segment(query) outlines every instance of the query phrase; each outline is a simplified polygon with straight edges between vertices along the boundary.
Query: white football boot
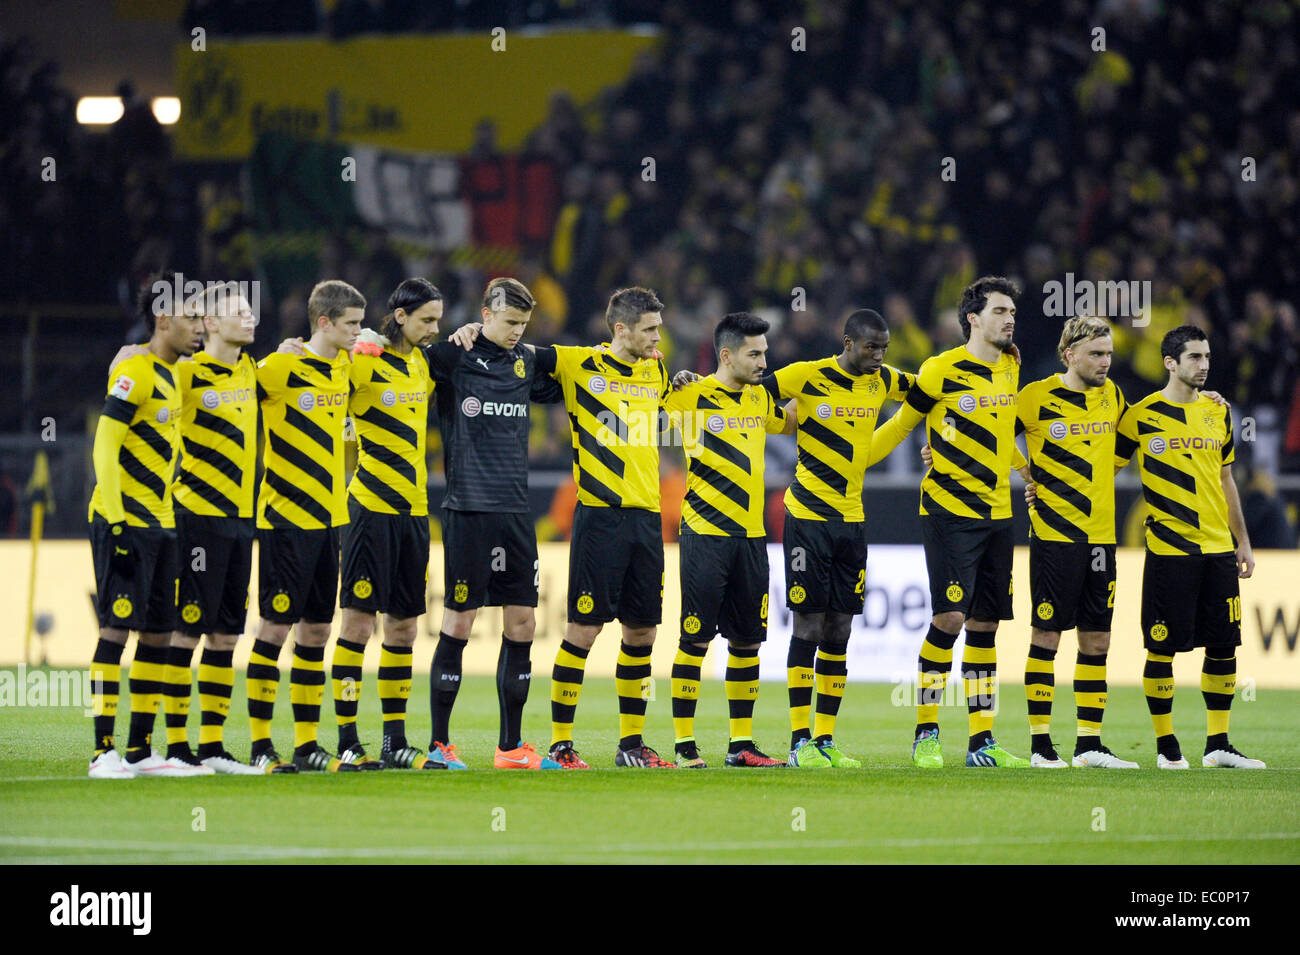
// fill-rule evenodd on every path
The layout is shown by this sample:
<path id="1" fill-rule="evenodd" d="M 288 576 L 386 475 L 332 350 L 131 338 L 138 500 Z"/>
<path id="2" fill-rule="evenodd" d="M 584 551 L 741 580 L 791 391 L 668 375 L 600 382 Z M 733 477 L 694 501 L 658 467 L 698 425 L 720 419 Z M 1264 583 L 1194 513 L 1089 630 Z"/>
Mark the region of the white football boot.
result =
<path id="1" fill-rule="evenodd" d="M 1139 769 L 1139 763 L 1122 759 L 1118 757 L 1106 747 L 1099 745 L 1097 748 L 1074 755 L 1072 759 L 1072 766 L 1079 768 L 1126 769 Z"/>
<path id="2" fill-rule="evenodd" d="M 1205 754 L 1202 758 L 1202 767 L 1208 767 L 1243 769 L 1263 769 L 1267 767 L 1264 761 L 1247 757 L 1229 744 L 1227 746 Z"/>
<path id="3" fill-rule="evenodd" d="M 201 764 L 211 768 L 216 774 L 243 775 L 265 775 L 264 769 L 240 762 L 227 752 L 223 750 L 219 755 L 207 757 L 200 760 Z"/>
<path id="4" fill-rule="evenodd" d="M 88 777 L 95 779 L 130 779 L 135 777 L 135 773 L 125 766 L 123 758 L 116 749 L 111 749 L 97 755 L 89 764 Z"/>
<path id="5" fill-rule="evenodd" d="M 188 777 L 206 775 L 211 775 L 215 772 L 210 767 L 189 764 L 180 760 L 169 760 L 155 752 L 138 761 L 134 762 L 124 760 L 124 764 L 136 777 Z"/>
<path id="6" fill-rule="evenodd" d="M 1176 770 L 1181 770 L 1190 769 L 1189 764 L 1185 757 L 1176 760 L 1170 760 L 1161 754 L 1157 754 L 1157 768 L 1161 769 Z"/>

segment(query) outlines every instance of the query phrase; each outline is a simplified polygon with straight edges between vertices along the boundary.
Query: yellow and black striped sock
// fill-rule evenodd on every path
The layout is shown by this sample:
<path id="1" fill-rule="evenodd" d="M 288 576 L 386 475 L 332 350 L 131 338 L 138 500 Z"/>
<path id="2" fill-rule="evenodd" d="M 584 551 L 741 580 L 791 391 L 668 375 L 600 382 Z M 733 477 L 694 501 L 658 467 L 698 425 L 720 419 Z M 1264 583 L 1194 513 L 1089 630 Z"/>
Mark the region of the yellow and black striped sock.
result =
<path id="1" fill-rule="evenodd" d="M 318 746 L 318 729 L 325 682 L 324 661 L 325 646 L 304 646 L 296 642 L 293 648 L 290 681 L 291 702 L 294 722 L 294 747 L 296 756 L 311 752 Z"/>
<path id="2" fill-rule="evenodd" d="M 758 648 L 740 649 L 730 647 L 725 675 L 725 687 L 729 712 L 729 752 L 735 752 L 753 745 L 753 714 L 759 687 L 759 665 Z"/>
<path id="3" fill-rule="evenodd" d="M 1227 657 L 1211 657 L 1208 649 L 1203 663 L 1201 686 L 1207 713 L 1207 732 L 1206 753 L 1225 748 L 1228 744 L 1230 710 L 1236 686 L 1236 664 L 1235 651 L 1228 649 L 1234 655 Z"/>
<path id="4" fill-rule="evenodd" d="M 916 736 L 927 730 L 938 730 L 938 710 L 943 698 L 952 664 L 953 649 L 958 635 L 944 632 L 932 624 L 929 629 L 921 647 L 918 658 L 917 695 L 917 715 Z"/>
<path id="5" fill-rule="evenodd" d="M 619 727 L 620 737 L 619 748 L 624 750 L 633 749 L 642 745 L 642 731 L 644 727 L 651 679 L 651 646 L 633 646 L 621 641 L 616 665 L 615 680 L 619 703 Z"/>
<path id="6" fill-rule="evenodd" d="M 167 663 L 164 669 L 163 705 L 168 757 L 182 755 L 190 751 L 187 736 L 187 720 L 191 704 L 193 648 L 171 645 L 168 649 Z"/>
<path id="7" fill-rule="evenodd" d="M 812 731 L 814 740 L 820 742 L 832 740 L 837 716 L 845 690 L 847 675 L 847 645 L 823 645 L 816 650 L 815 669 L 816 701 Z"/>
<path id="8" fill-rule="evenodd" d="M 283 646 L 262 640 L 256 640 L 251 651 L 246 675 L 252 757 L 263 751 L 271 749 L 271 726 L 280 675 L 277 661 Z"/>
<path id="9" fill-rule="evenodd" d="M 1054 666 L 1055 650 L 1030 643 L 1024 678 L 1032 752 L 1046 756 L 1053 749 L 1050 738 L 1050 724 L 1052 707 L 1054 699 Z"/>
<path id="10" fill-rule="evenodd" d="M 1168 759 L 1176 760 L 1181 758 L 1181 750 L 1173 732 L 1172 709 L 1175 686 L 1172 667 L 1173 657 L 1160 655 L 1149 650 L 1143 674 L 1143 686 L 1156 737 L 1157 751 Z"/>
<path id="11" fill-rule="evenodd" d="M 576 708 L 581 692 L 587 658 L 590 651 L 564 640 L 558 650 L 553 668 L 551 689 L 552 745 L 562 742 L 572 742 Z"/>
<path id="12" fill-rule="evenodd" d="M 996 705 L 996 690 L 997 686 L 995 631 L 971 631 L 968 627 L 962 660 L 963 678 L 967 700 L 969 733 L 969 747 L 972 752 L 987 744 L 992 738 L 992 727 Z"/>
<path id="13" fill-rule="evenodd" d="M 816 643 L 792 637 L 789 646 L 787 658 L 787 685 L 791 731 L 791 750 L 795 748 L 801 740 L 811 739 L 811 714 L 814 683 L 814 664 L 817 647 Z"/>
<path id="14" fill-rule="evenodd" d="M 151 755 L 151 739 L 157 712 L 160 705 L 168 646 L 153 646 L 138 642 L 129 675 L 131 715 L 126 758 L 135 761 Z"/>
<path id="15" fill-rule="evenodd" d="M 413 681 L 413 647 L 382 644 L 378 676 L 378 692 L 381 705 L 383 725 L 384 748 L 393 752 L 406 746 L 406 714 Z"/>
<path id="16" fill-rule="evenodd" d="M 331 661 L 331 679 L 335 712 L 339 736 L 339 750 L 341 751 L 358 742 L 356 724 L 363 679 L 362 669 L 366 644 L 340 639 L 336 642 Z"/>
<path id="17" fill-rule="evenodd" d="M 1106 669 L 1107 653 L 1090 655 L 1079 652 L 1076 658 L 1073 687 L 1077 711 L 1077 727 L 1075 755 L 1101 748 L 1101 732 L 1108 691 Z"/>
<path id="18" fill-rule="evenodd" d="M 202 759 L 220 754 L 224 749 L 223 735 L 225 722 L 230 710 L 234 678 L 233 661 L 233 650 L 218 650 L 205 646 L 200 658 L 198 674 L 198 688 L 201 711 L 198 757 Z"/>
<path id="19" fill-rule="evenodd" d="M 121 673 L 121 660 L 125 645 L 100 638 L 97 642 L 90 669 L 92 693 L 93 730 L 95 737 L 95 755 L 114 748 L 115 723 L 119 700 Z"/>
<path id="20" fill-rule="evenodd" d="M 702 664 L 708 647 L 700 647 L 684 640 L 679 643 L 671 673 L 672 715 L 675 739 L 675 750 L 679 753 L 687 753 L 697 749 L 694 737 L 694 722 L 701 681 Z"/>

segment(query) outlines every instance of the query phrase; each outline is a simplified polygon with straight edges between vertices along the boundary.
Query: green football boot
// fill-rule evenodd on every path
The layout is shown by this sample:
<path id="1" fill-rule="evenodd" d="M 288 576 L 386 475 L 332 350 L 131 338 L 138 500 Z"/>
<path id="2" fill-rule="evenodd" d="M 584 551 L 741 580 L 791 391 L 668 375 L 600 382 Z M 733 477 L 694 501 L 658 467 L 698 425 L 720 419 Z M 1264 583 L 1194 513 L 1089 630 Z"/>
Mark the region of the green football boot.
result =
<path id="1" fill-rule="evenodd" d="M 814 744 L 827 759 L 833 768 L 860 768 L 862 764 L 859 760 L 848 756 L 836 747 L 833 740 L 825 740 Z"/>
<path id="2" fill-rule="evenodd" d="M 820 769 L 831 768 L 832 762 L 822 750 L 809 739 L 801 739 L 789 753 L 788 766 L 804 769 Z"/>
<path id="3" fill-rule="evenodd" d="M 968 752 L 966 758 L 966 766 L 973 767 L 1029 768 L 1030 760 L 1013 755 L 1003 749 L 990 737 L 988 742 L 977 750 Z"/>
<path id="4" fill-rule="evenodd" d="M 943 758 L 938 729 L 924 731 L 916 737 L 913 744 L 912 755 L 914 765 L 919 768 L 928 769 L 941 769 L 943 765 Z"/>

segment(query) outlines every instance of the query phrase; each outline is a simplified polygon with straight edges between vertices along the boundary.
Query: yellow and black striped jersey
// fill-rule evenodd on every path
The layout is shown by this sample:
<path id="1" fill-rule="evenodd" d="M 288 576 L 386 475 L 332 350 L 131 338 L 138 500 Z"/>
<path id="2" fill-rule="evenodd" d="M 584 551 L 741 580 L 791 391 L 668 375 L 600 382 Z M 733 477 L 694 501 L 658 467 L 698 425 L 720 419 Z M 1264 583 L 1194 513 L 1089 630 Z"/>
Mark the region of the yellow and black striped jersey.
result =
<path id="1" fill-rule="evenodd" d="M 659 445 L 664 423 L 659 413 L 671 386 L 662 359 L 644 359 L 629 365 L 613 357 L 606 344 L 599 346 L 557 346 L 537 350 L 538 369 L 556 379 L 562 387 L 564 403 L 571 422 L 575 481 L 578 486 L 578 501 L 584 505 L 638 508 L 656 511 L 660 509 Z"/>
<path id="2" fill-rule="evenodd" d="M 881 407 L 886 399 L 904 400 L 914 383 L 914 376 L 885 364 L 873 374 L 854 376 L 843 370 L 835 357 L 789 364 L 766 378 L 764 383 L 776 399 L 795 399 L 798 423 L 796 471 L 783 503 L 791 515 L 800 519 L 854 522 L 863 522 L 862 489 L 870 449 Z"/>
<path id="3" fill-rule="evenodd" d="M 243 353 L 232 366 L 205 352 L 198 352 L 191 361 L 178 362 L 175 369 L 182 402 L 181 431 L 182 456 L 173 491 L 176 506 L 198 515 L 252 518 L 255 492 L 258 411 L 256 370 L 251 357 Z"/>
<path id="4" fill-rule="evenodd" d="M 343 432 L 349 392 L 349 355 L 341 351 L 332 362 L 313 355 L 271 354 L 257 365 L 257 379 L 265 439 L 263 478 L 258 500 L 257 528 L 320 529 L 347 523 Z"/>
<path id="5" fill-rule="evenodd" d="M 1146 520 L 1146 545 L 1152 553 L 1163 555 L 1231 554 L 1235 547 L 1228 522 L 1227 504 L 1221 481 L 1221 469 L 1235 460 L 1233 427 L 1229 408 L 1201 395 L 1191 403 L 1172 402 L 1157 391 L 1131 406 L 1120 422 L 1116 450 L 1116 464 L 1123 465 L 1136 451 L 1140 477 L 1149 514 Z"/>
<path id="6" fill-rule="evenodd" d="M 687 487 L 682 509 L 682 528 L 704 535 L 743 537 L 764 537 L 765 465 L 766 433 L 781 433 L 785 423 L 784 412 L 762 385 L 744 385 L 740 391 L 727 390 L 713 374 L 683 389 L 674 390 L 664 402 L 672 421 L 681 430 L 688 466 Z"/>
<path id="7" fill-rule="evenodd" d="M 126 433 L 117 458 L 121 513 L 129 526 L 174 528 L 172 477 L 179 437 L 181 400 L 175 377 L 175 368 L 151 353 L 130 357 L 119 364 L 110 374 L 103 415 L 126 426 Z M 97 514 L 112 522 L 116 508 L 106 509 L 103 475 L 99 475 L 89 506 L 88 519 Z"/>
<path id="8" fill-rule="evenodd" d="M 357 467 L 347 491 L 365 509 L 379 513 L 424 516 L 428 514 L 426 446 L 428 423 L 428 398 L 434 386 L 423 350 L 415 347 L 407 356 L 386 348 L 378 355 L 354 354 L 350 370 L 351 394 L 349 406 L 358 438 Z"/>
<path id="9" fill-rule="evenodd" d="M 1030 508 L 1032 535 L 1044 541 L 1115 544 L 1114 460 L 1118 424 L 1127 406 L 1120 389 L 1109 378 L 1099 387 L 1078 391 L 1067 387 L 1059 374 L 1029 384 L 1020 392 L 1017 410 L 1017 430 L 1025 433 L 1031 472 L 1036 486 L 1037 504 Z"/>
<path id="10" fill-rule="evenodd" d="M 1011 517 L 1009 470 L 1022 468 L 1026 462 L 1014 444 L 1019 365 L 1010 354 L 1004 353 L 992 364 L 979 360 L 963 344 L 924 361 L 902 410 L 875 432 L 870 460 L 871 465 L 888 454 L 923 417 L 934 461 L 921 482 L 920 514 L 925 515 L 940 513 L 983 519 L 1006 519 Z"/>

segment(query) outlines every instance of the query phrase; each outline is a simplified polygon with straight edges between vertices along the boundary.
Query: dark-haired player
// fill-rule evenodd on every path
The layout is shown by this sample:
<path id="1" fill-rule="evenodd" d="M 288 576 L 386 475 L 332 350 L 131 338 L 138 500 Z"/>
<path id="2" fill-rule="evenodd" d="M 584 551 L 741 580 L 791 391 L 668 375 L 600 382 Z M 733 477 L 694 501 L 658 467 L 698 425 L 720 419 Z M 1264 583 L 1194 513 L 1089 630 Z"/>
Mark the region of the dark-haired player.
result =
<path id="1" fill-rule="evenodd" d="M 488 283 L 481 302 L 481 322 L 452 340 L 428 347 L 427 354 L 436 392 L 439 425 L 443 440 L 447 487 L 442 506 L 445 588 L 443 619 L 429 677 L 433 724 L 430 751 L 442 754 L 451 768 L 465 768 L 450 740 L 449 722 L 461 680 L 461 658 L 480 607 L 502 606 L 503 632 L 496 676 L 500 717 L 494 768 L 527 770 L 560 769 L 559 763 L 541 755 L 521 737 L 522 715 L 531 687 L 531 651 L 539 593 L 537 538 L 528 507 L 528 446 L 530 401 L 556 401 L 559 388 L 537 372 L 540 353 L 520 342 L 536 303 L 528 289 L 516 279 L 501 277 Z"/>
<path id="2" fill-rule="evenodd" d="M 1201 685 L 1207 710 L 1207 737 L 1201 764 L 1207 767 L 1262 769 L 1266 763 L 1241 754 L 1228 740 L 1229 715 L 1236 682 L 1236 647 L 1242 642 L 1239 579 L 1251 577 L 1255 563 L 1231 466 L 1235 456 L 1231 412 L 1200 391 L 1209 373 L 1210 349 L 1204 331 L 1185 324 L 1166 333 L 1160 346 L 1169 378 L 1165 388 L 1133 404 L 1122 421 L 1116 451 L 1118 464 L 1135 455 L 1148 509 L 1141 621 L 1147 657 L 1143 683 L 1156 735 L 1157 766 L 1162 769 L 1188 769 L 1172 727 L 1173 655 L 1199 647 L 1205 650 Z"/>
<path id="3" fill-rule="evenodd" d="M 713 332 L 719 367 L 715 373 L 669 395 L 666 406 L 682 433 L 689 467 L 680 531 L 681 637 L 672 672 L 672 702 L 677 766 L 684 768 L 705 768 L 693 734 L 703 659 L 712 638 L 720 631 L 730 647 L 724 684 L 729 710 L 729 745 L 724 765 L 739 767 L 771 767 L 785 764 L 760 752 L 752 737 L 753 712 L 759 687 L 759 646 L 766 636 L 769 573 L 763 518 L 766 433 L 794 433 L 796 423 L 761 385 L 766 363 L 768 322 L 748 312 L 726 314 Z"/>
<path id="4" fill-rule="evenodd" d="M 344 461 L 344 424 L 348 409 L 350 356 L 364 316 L 365 298 L 346 282 L 331 280 L 317 284 L 307 301 L 311 336 L 302 355 L 278 352 L 268 356 L 256 368 L 265 439 L 264 473 L 258 497 L 259 591 L 260 623 L 247 674 L 253 764 L 273 773 L 290 765 L 298 771 L 357 771 L 358 765 L 332 756 L 318 742 L 317 735 L 325 682 L 324 655 L 337 601 L 339 570 L 339 527 L 348 522 Z M 290 628 L 296 629 L 290 683 L 295 742 L 292 765 L 283 762 L 272 745 L 270 731 L 279 678 L 278 658 Z"/>
<path id="5" fill-rule="evenodd" d="M 996 687 L 995 637 L 999 620 L 1012 619 L 1011 582 L 1013 546 L 1009 476 L 1012 466 L 1028 477 L 1028 470 L 1014 443 L 1019 367 L 1012 345 L 1018 287 L 1008 278 L 984 276 L 964 289 L 958 313 L 967 343 L 926 359 L 902 409 L 874 435 L 870 462 L 875 463 L 896 447 L 913 427 L 924 419 L 934 462 L 921 481 L 920 511 L 933 615 L 918 661 L 918 711 L 912 759 L 919 768 L 941 768 L 943 761 L 936 718 L 952 662 L 953 646 L 964 624 L 967 633 L 963 658 L 969 725 L 967 767 L 1028 767 L 1029 761 L 1004 751 L 992 737 Z"/>
<path id="6" fill-rule="evenodd" d="M 200 347 L 202 316 L 187 313 L 179 301 L 155 310 L 154 288 L 175 285 L 169 274 L 142 291 L 139 312 L 151 334 L 147 353 L 125 359 L 110 373 L 104 407 L 97 426 L 93 454 L 96 484 L 87 512 L 97 588 L 96 605 L 100 633 L 92 661 L 94 753 L 89 765 L 90 778 L 131 778 L 135 776 L 182 776 L 212 774 L 212 768 L 154 755 L 151 744 L 176 613 L 178 558 L 171 476 L 180 440 L 181 396 L 176 384 L 176 361 Z M 131 630 L 139 634 L 130 676 L 131 718 L 125 760 L 113 745 L 123 651 Z"/>
<path id="7" fill-rule="evenodd" d="M 864 607 L 867 543 L 862 498 L 863 479 L 880 408 L 886 399 L 904 400 L 913 384 L 913 376 L 883 363 L 891 336 L 884 318 L 870 308 L 852 312 L 845 321 L 842 353 L 828 358 L 791 364 L 763 379 L 773 398 L 794 399 L 798 424 L 796 472 L 785 497 L 786 515 L 783 543 L 785 561 L 787 605 L 795 617 L 787 664 L 791 733 L 789 765 L 801 768 L 858 767 L 861 762 L 843 753 L 834 743 L 834 729 L 847 678 L 847 649 L 852 620 Z M 810 728 L 814 679 L 817 692 L 815 717 Z"/>

